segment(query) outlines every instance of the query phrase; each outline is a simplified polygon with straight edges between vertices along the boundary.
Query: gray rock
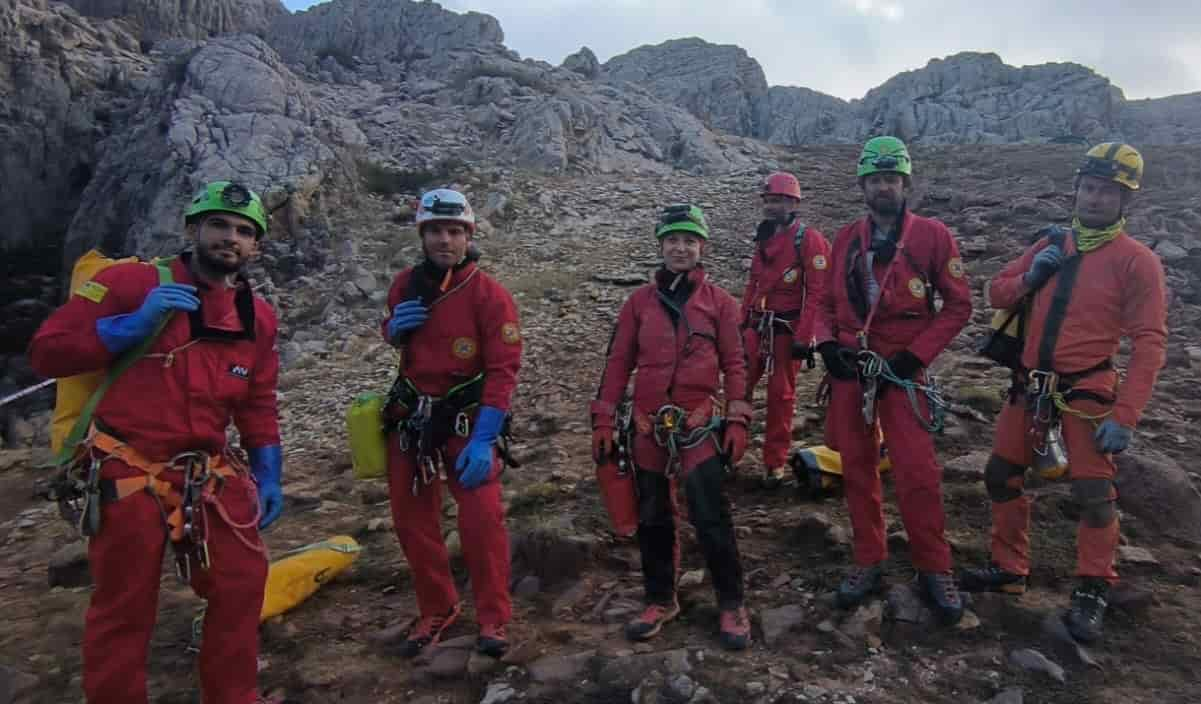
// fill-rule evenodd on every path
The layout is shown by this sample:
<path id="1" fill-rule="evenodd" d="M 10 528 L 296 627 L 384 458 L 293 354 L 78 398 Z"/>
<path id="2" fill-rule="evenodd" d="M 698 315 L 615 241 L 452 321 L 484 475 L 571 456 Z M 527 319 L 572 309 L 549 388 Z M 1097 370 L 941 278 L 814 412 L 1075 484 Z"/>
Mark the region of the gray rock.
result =
<path id="1" fill-rule="evenodd" d="M 697 38 L 674 39 L 654 46 L 643 46 L 609 60 L 603 66 L 603 80 L 620 85 L 629 83 L 649 91 L 661 99 L 684 108 L 711 128 L 739 135 L 754 136 L 762 133 L 767 85 L 762 68 L 743 48 L 730 45 L 715 45 Z"/>
<path id="2" fill-rule="evenodd" d="M 659 671 L 671 676 L 691 673 L 693 669 L 687 650 L 678 649 L 669 651 L 628 656 L 606 660 L 601 667 L 598 681 L 608 683 L 615 687 L 633 689 L 652 672 Z"/>
<path id="3" fill-rule="evenodd" d="M 769 647 L 774 646 L 779 639 L 790 630 L 804 622 L 805 614 L 804 606 L 794 604 L 759 612 L 759 618 L 765 644 Z"/>
<path id="4" fill-rule="evenodd" d="M 488 685 L 483 698 L 479 704 L 505 704 L 516 697 L 517 693 L 512 686 L 505 682 L 495 682 Z"/>
<path id="5" fill-rule="evenodd" d="M 888 591 L 886 598 L 887 605 L 886 612 L 888 618 L 901 623 L 923 625 L 928 625 L 934 623 L 934 614 L 922 599 L 913 586 L 906 584 L 893 585 Z"/>
<path id="6" fill-rule="evenodd" d="M 48 567 L 48 583 L 50 587 L 62 586 L 67 588 L 85 586 L 91 584 L 91 579 L 87 554 L 87 542 L 73 542 L 65 545 L 58 550 L 51 556 Z"/>
<path id="7" fill-rule="evenodd" d="M 423 669 L 429 674 L 440 679 L 455 679 L 463 676 L 466 671 L 471 654 L 470 650 L 455 648 L 443 647 L 437 649 L 433 655 L 430 664 Z"/>
<path id="8" fill-rule="evenodd" d="M 356 57 L 369 63 L 433 60 L 436 66 L 446 67 L 451 60 L 450 52 L 484 48 L 500 48 L 504 37 L 500 24 L 494 17 L 476 12 L 451 12 L 434 3 L 381 0 L 367 0 L 359 2 L 320 3 L 303 12 L 288 14 L 276 18 L 268 30 L 267 40 L 288 62 L 307 63 L 329 56 L 348 62 Z"/>
<path id="9" fill-rule="evenodd" d="M 1162 453 L 1152 450 L 1134 449 L 1114 457 L 1119 470 L 1116 480 L 1120 507 L 1140 519 L 1153 529 L 1168 537 L 1194 545 L 1201 544 L 1201 494 L 1193 484 L 1185 470 L 1176 462 Z"/>
<path id="10" fill-rule="evenodd" d="M 1168 263 L 1175 262 L 1188 258 L 1189 254 L 1187 250 L 1178 245 L 1168 241 L 1160 241 L 1155 247 L 1154 251 L 1163 261 Z"/>
<path id="11" fill-rule="evenodd" d="M 541 581 L 537 576 L 531 575 L 527 575 L 519 580 L 513 588 L 513 596 L 518 598 L 527 599 L 537 595 L 541 590 Z"/>
<path id="12" fill-rule="evenodd" d="M 26 697 L 34 693 L 39 681 L 35 675 L 14 669 L 5 665 L 0 665 L 0 704 L 16 704 L 29 701 Z"/>
<path id="13" fill-rule="evenodd" d="M 325 248 L 307 246 L 309 235 L 315 235 L 320 218 L 311 227 L 301 227 L 310 199 L 322 179 L 322 168 L 333 164 L 336 154 L 322 139 L 329 136 L 327 123 L 308 91 L 264 41 L 251 35 L 215 39 L 201 46 L 176 43 L 163 49 L 172 52 L 158 65 L 132 115 L 104 143 L 103 155 L 82 195 L 79 210 L 66 236 L 66 257 L 73 259 L 110 232 L 123 232 L 127 248 L 145 256 L 178 251 L 183 230 L 179 212 L 188 198 L 209 179 L 234 177 L 260 193 L 276 187 L 287 191 L 286 204 L 276 210 L 271 227 L 275 236 L 292 235 L 298 248 L 318 252 Z"/>
<path id="14" fill-rule="evenodd" d="M 1038 651 L 1033 649 L 1020 649 L 1011 652 L 1009 656 L 1009 662 L 1013 665 L 1029 671 L 1043 673 L 1061 683 L 1066 682 L 1066 674 L 1062 667 L 1051 661 Z"/>
<path id="15" fill-rule="evenodd" d="M 1013 687 L 1004 690 L 988 702 L 988 704 L 1023 704 L 1024 698 L 1024 694 L 1022 688 Z"/>
<path id="16" fill-rule="evenodd" d="M 593 79 L 597 77 L 601 69 L 598 59 L 589 47 L 585 46 L 573 54 L 566 57 L 561 65 L 564 69 L 576 73 L 589 79 Z"/>
<path id="17" fill-rule="evenodd" d="M 1149 550 L 1145 548 L 1127 545 L 1122 545 L 1117 548 L 1117 557 L 1120 562 L 1131 564 L 1148 565 L 1158 565 L 1159 561 Z"/>
<path id="18" fill-rule="evenodd" d="M 132 22 L 143 39 L 151 41 L 174 37 L 203 40 L 215 35 L 245 32 L 259 34 L 264 33 L 272 20 L 288 13 L 280 0 L 208 0 L 196 3 L 182 2 L 178 0 L 65 0 L 83 15 L 99 18 L 122 18 Z"/>
<path id="19" fill-rule="evenodd" d="M 571 655 L 562 656 L 558 655 L 545 656 L 528 664 L 527 669 L 532 680 L 540 683 L 561 682 L 567 682 L 579 679 L 588 668 L 596 654 L 595 649 Z"/>
<path id="20" fill-rule="evenodd" d="M 879 636 L 884 614 L 884 603 L 877 600 L 857 608 L 840 627 L 847 636 L 863 642 L 868 636 Z"/>

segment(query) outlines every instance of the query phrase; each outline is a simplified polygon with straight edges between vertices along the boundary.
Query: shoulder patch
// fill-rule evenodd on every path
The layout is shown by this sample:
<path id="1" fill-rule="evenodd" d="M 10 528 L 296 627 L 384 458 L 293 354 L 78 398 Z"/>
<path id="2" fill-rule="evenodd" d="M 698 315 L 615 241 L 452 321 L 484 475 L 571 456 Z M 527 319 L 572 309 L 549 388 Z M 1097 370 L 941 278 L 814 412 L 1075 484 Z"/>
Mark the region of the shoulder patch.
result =
<path id="1" fill-rule="evenodd" d="M 798 274 L 796 268 L 789 268 L 785 273 L 783 277 L 783 281 L 788 284 L 791 284 L 796 282 L 798 278 Z"/>
<path id="2" fill-rule="evenodd" d="M 955 257 L 949 260 L 947 267 L 950 275 L 955 278 L 962 278 L 964 275 L 964 266 L 961 258 Z"/>
<path id="3" fill-rule="evenodd" d="M 476 355 L 478 347 L 474 339 L 467 337 L 461 337 L 455 339 L 452 344 L 452 352 L 455 357 L 462 360 L 467 360 L 472 358 Z"/>
<path id="4" fill-rule="evenodd" d="M 824 270 L 827 268 L 828 264 L 827 258 L 821 254 L 817 254 L 812 259 L 812 265 L 815 270 Z"/>
<path id="5" fill-rule="evenodd" d="M 507 322 L 502 325 L 501 332 L 502 341 L 509 344 L 517 344 L 521 339 L 521 333 L 518 324 L 514 322 Z"/>
<path id="6" fill-rule="evenodd" d="M 80 286 L 74 293 L 78 296 L 86 299 L 98 304 L 102 302 L 108 292 L 107 287 L 93 280 L 89 280 Z"/>
<path id="7" fill-rule="evenodd" d="M 925 284 L 919 277 L 913 277 L 908 282 L 907 286 L 910 293 L 916 298 L 923 299 L 926 295 Z"/>

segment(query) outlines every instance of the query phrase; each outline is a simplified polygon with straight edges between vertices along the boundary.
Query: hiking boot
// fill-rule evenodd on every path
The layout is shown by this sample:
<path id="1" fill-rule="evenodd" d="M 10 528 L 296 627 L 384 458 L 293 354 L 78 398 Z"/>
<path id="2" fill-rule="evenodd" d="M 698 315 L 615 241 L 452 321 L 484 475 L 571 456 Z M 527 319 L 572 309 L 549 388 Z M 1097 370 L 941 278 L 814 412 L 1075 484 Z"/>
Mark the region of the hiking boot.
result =
<path id="1" fill-rule="evenodd" d="M 867 567 L 853 566 L 844 578 L 838 588 L 836 596 L 836 605 L 842 609 L 851 609 L 858 605 L 871 594 L 880 590 L 883 585 L 883 572 L 880 564 Z"/>
<path id="2" fill-rule="evenodd" d="M 739 607 L 732 609 L 723 609 L 720 614 L 720 641 L 727 650 L 744 650 L 748 647 L 750 640 L 750 624 L 748 615 L 745 607 Z"/>
<path id="3" fill-rule="evenodd" d="M 423 616 L 415 620 L 406 638 L 399 646 L 399 653 L 402 657 L 411 658 L 418 654 L 426 647 L 432 644 L 436 644 L 445 630 L 456 621 L 461 611 L 461 604 L 456 604 L 443 614 L 432 616 Z"/>
<path id="4" fill-rule="evenodd" d="M 644 641 L 650 639 L 659 633 L 663 625 L 674 619 L 681 611 L 677 600 L 673 598 L 671 604 L 651 604 L 646 607 L 640 616 L 628 623 L 625 628 L 626 637 L 633 641 Z"/>
<path id="5" fill-rule="evenodd" d="M 1100 638 L 1103 630 L 1103 621 L 1108 601 L 1109 583 L 1102 579 L 1093 577 L 1085 577 L 1072 593 L 1070 607 L 1064 616 L 1064 622 L 1072 636 L 1081 642 L 1090 643 Z"/>
<path id="6" fill-rule="evenodd" d="M 994 592 L 1018 595 L 1025 593 L 1027 580 L 1026 576 L 1005 571 L 994 563 L 990 563 L 987 567 L 963 570 L 960 575 L 959 589 L 969 592 Z"/>
<path id="7" fill-rule="evenodd" d="M 919 582 L 925 594 L 931 602 L 940 620 L 944 625 L 951 626 L 959 622 L 965 609 L 954 577 L 951 573 L 928 573 L 924 572 L 919 574 Z"/>
<path id="8" fill-rule="evenodd" d="M 787 475 L 791 468 L 787 463 L 779 466 L 771 468 L 765 468 L 765 472 L 762 481 L 763 487 L 767 489 L 775 489 L 782 485 Z"/>
<path id="9" fill-rule="evenodd" d="M 509 646 L 505 625 L 481 625 L 480 632 L 477 642 L 477 651 L 485 655 L 498 658 L 504 655 Z"/>

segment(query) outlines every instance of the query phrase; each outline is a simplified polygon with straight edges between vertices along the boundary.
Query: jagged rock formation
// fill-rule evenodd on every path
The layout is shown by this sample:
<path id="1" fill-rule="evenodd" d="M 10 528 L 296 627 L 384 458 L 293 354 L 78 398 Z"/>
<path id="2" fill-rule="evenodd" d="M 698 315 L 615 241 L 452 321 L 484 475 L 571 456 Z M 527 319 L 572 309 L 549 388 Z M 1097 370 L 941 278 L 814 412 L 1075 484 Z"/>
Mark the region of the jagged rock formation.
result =
<path id="1" fill-rule="evenodd" d="M 685 108 L 711 128 L 743 136 L 761 136 L 765 130 L 768 85 L 762 69 L 741 47 L 729 45 L 714 45 L 696 37 L 668 41 L 655 46 L 644 46 L 609 60 L 603 67 L 603 80 L 619 85 L 627 83 L 643 87 L 658 97 Z"/>
<path id="2" fill-rule="evenodd" d="M 641 47 L 603 64 L 602 80 L 635 82 L 662 99 L 687 109 L 711 128 L 780 144 L 854 143 L 874 134 L 891 133 L 917 144 L 1045 142 L 1088 142 L 1120 137 L 1141 145 L 1201 142 L 1201 120 L 1196 117 L 1201 94 L 1128 102 L 1121 91 L 1106 78 L 1079 64 L 1053 63 L 1018 68 L 1007 65 L 994 53 L 965 52 L 929 62 L 925 67 L 897 75 L 857 100 L 847 101 L 804 88 L 774 86 L 768 89 L 760 66 L 739 47 L 711 44 L 694 38 Z"/>
<path id="3" fill-rule="evenodd" d="M 289 13 L 279 0 L 63 0 L 86 16 L 101 18 L 121 18 L 130 22 L 141 39 L 150 42 L 173 37 L 204 39 L 218 35 L 243 32 L 263 34 L 272 20 Z"/>
<path id="4" fill-rule="evenodd" d="M 309 63 L 330 56 L 349 67 L 354 57 L 371 63 L 388 62 L 397 64 L 450 57 L 454 51 L 476 48 L 503 49 L 503 32 L 498 21 L 489 15 L 473 12 L 459 14 L 445 10 L 436 3 L 389 0 L 355 0 L 319 4 L 305 11 L 280 17 L 271 26 L 267 37 L 270 43 L 287 62 Z"/>
<path id="5" fill-rule="evenodd" d="M 141 56 L 137 37 L 120 24 L 87 20 L 66 6 L 44 0 L 0 0 L 0 155 L 0 183 L 0 215 L 6 225 L 0 239 L 0 250 L 30 246 L 37 240 L 58 240 L 78 205 L 80 195 L 89 182 L 99 156 L 94 149 L 99 139 L 116 127 L 114 115 L 136 90 L 136 80 L 148 70 L 152 62 Z"/>
<path id="6" fill-rule="evenodd" d="M 588 47 L 584 46 L 577 52 L 565 58 L 561 66 L 562 68 L 577 73 L 586 78 L 593 79 L 599 75 L 600 71 L 600 64 L 594 52 Z"/>
<path id="7" fill-rule="evenodd" d="M 111 231 L 126 232 L 126 248 L 147 255 L 177 250 L 181 244 L 181 209 L 187 198 L 207 180 L 235 177 L 265 195 L 269 211 L 278 209 L 295 194 L 307 198 L 338 163 L 331 144 L 362 139 L 353 126 L 322 112 L 301 81 L 279 59 L 263 40 L 251 35 L 236 35 L 201 44 L 180 40 L 164 43 L 163 56 L 142 100 L 125 120 L 126 128 L 113 134 L 100 146 L 104 154 L 67 235 L 67 258 L 78 255 Z M 288 231 L 287 222 L 274 225 Z"/>

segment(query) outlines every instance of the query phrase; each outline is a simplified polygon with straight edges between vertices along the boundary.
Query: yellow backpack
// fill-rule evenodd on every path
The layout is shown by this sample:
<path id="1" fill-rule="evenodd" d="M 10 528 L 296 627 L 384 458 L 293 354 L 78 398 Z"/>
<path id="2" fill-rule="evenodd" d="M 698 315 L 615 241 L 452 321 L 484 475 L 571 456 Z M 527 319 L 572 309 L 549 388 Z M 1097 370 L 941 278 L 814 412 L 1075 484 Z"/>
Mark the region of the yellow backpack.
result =
<path id="1" fill-rule="evenodd" d="M 56 400 L 51 422 L 51 444 L 53 460 L 50 466 L 63 466 L 72 460 L 76 453 L 76 447 L 86 434 L 93 412 L 110 385 L 131 365 L 147 351 L 167 323 L 169 316 L 163 316 L 152 334 L 132 349 L 125 352 L 107 369 L 59 379 L 57 383 Z M 112 259 L 93 248 L 79 258 L 73 268 L 71 283 L 72 296 L 80 295 L 96 274 L 113 265 L 141 261 L 135 257 Z M 145 264 L 157 268 L 160 285 L 172 283 L 173 277 L 168 259 L 155 259 Z"/>
<path id="2" fill-rule="evenodd" d="M 104 378 L 105 371 L 95 371 L 74 376 L 57 379 L 56 399 L 51 422 L 50 437 L 52 453 L 56 455 L 61 451 L 64 443 L 88 399 Z M 100 272 L 112 265 L 137 261 L 136 257 L 116 259 L 109 258 L 96 249 L 91 249 L 76 261 L 72 271 L 69 288 L 73 297 L 81 286 L 92 279 Z"/>

